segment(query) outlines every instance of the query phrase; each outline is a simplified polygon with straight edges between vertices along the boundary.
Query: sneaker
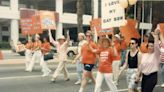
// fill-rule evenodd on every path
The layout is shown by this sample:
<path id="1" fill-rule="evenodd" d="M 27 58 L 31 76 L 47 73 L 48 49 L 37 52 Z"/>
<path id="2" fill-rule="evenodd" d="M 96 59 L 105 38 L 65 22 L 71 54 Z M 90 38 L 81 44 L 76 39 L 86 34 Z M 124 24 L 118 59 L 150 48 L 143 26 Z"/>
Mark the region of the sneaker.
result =
<path id="1" fill-rule="evenodd" d="M 81 84 L 81 80 L 79 80 L 73 84 L 77 85 Z"/>
<path id="2" fill-rule="evenodd" d="M 114 81 L 114 83 L 117 87 L 118 86 L 118 82 Z"/>
<path id="3" fill-rule="evenodd" d="M 51 83 L 55 83 L 55 79 L 53 77 L 51 80 Z"/>
<path id="4" fill-rule="evenodd" d="M 160 87 L 164 88 L 164 83 L 160 85 L 162 86 Z"/>
<path id="5" fill-rule="evenodd" d="M 25 70 L 28 72 L 32 72 L 32 70 L 28 69 Z"/>
<path id="6" fill-rule="evenodd" d="M 64 81 L 70 81 L 70 79 L 68 78 Z"/>
<path id="7" fill-rule="evenodd" d="M 42 75 L 42 77 L 45 77 L 50 75 L 51 71 L 51 70 L 47 72 Z"/>

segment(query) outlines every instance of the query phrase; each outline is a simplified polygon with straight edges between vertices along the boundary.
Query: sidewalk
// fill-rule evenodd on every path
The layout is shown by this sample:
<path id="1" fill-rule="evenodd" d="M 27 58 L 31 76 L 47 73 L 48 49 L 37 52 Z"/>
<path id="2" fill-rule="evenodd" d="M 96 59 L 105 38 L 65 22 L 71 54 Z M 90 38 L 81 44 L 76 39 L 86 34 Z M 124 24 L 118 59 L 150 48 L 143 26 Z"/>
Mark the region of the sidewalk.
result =
<path id="1" fill-rule="evenodd" d="M 23 56 L 21 56 L 17 53 L 15 53 L 10 50 L 2 50 L 3 56 L 4 54 L 4 59 L 2 60 L 0 60 L 0 65 L 7 65 L 10 64 L 8 65 L 21 64 L 25 64 L 25 57 Z M 53 58 L 55 59 L 52 59 L 46 62 L 51 63 L 58 63 L 58 62 L 57 58 Z M 72 60 L 68 59 L 68 63 L 71 63 Z"/>

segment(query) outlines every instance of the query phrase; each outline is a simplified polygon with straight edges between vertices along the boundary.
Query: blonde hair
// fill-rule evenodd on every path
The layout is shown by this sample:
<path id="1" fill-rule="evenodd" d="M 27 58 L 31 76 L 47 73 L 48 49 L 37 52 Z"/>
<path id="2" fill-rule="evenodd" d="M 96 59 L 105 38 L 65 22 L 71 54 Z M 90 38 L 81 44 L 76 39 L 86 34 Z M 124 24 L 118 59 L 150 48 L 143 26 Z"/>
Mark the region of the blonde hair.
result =
<path id="1" fill-rule="evenodd" d="M 86 40 L 85 34 L 81 32 L 77 34 L 79 35 L 77 36 L 82 36 L 84 40 L 85 38 Z"/>

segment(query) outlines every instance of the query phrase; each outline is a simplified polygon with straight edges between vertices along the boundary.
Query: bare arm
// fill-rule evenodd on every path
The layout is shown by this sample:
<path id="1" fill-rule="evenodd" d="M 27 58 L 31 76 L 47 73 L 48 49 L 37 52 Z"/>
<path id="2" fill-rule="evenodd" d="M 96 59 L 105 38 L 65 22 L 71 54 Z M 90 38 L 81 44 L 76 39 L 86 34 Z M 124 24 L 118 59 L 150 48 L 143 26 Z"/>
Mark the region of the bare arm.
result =
<path id="1" fill-rule="evenodd" d="M 51 43 L 56 46 L 58 43 L 58 42 L 53 39 L 52 35 L 51 30 L 48 30 L 48 32 L 50 43 Z"/>
<path id="2" fill-rule="evenodd" d="M 124 70 L 128 67 L 128 58 L 129 50 L 126 54 L 125 62 L 122 69 L 120 70 L 119 75 L 121 75 Z"/>

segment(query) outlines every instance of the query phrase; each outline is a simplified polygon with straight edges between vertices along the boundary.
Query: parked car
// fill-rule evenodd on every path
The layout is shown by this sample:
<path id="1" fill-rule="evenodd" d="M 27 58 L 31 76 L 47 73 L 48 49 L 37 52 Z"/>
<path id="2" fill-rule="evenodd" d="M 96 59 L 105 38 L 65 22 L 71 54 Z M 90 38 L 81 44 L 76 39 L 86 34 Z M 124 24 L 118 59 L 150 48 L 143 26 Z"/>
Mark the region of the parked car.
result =
<path id="1" fill-rule="evenodd" d="M 76 54 L 77 56 L 78 51 L 77 50 L 77 46 L 69 46 L 67 49 L 67 53 L 68 57 L 72 57 L 71 58 L 75 56 Z M 57 51 L 55 47 L 52 48 L 52 49 L 54 53 L 57 53 Z"/>

